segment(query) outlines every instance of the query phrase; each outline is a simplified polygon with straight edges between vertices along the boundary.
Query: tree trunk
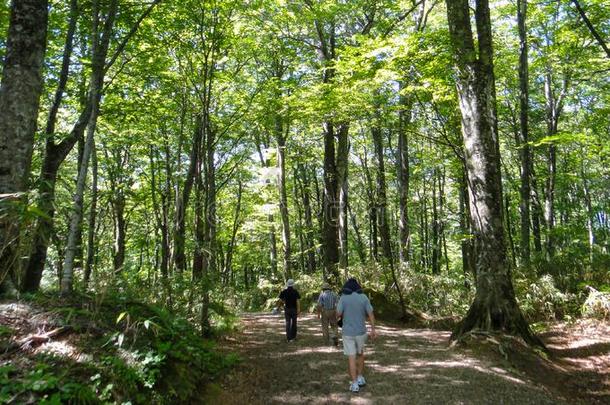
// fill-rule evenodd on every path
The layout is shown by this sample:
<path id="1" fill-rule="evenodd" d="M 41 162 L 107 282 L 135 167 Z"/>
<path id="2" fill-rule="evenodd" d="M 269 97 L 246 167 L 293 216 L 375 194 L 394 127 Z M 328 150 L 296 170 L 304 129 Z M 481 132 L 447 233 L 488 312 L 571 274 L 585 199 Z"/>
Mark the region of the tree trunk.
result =
<path id="1" fill-rule="evenodd" d="M 544 218 L 547 232 L 546 249 L 547 260 L 549 260 L 554 256 L 556 247 L 555 242 L 554 230 L 555 226 L 555 193 L 557 170 L 557 146 L 552 142 L 548 147 L 547 156 L 547 170 L 548 174 L 545 191 Z M 568 86 L 568 77 L 564 76 L 562 83 L 562 88 L 559 95 L 556 95 L 553 86 L 553 76 L 549 66 L 545 79 L 546 118 L 547 130 L 547 137 L 551 138 L 557 135 L 559 119 L 563 108 L 563 102 Z"/>
<path id="2" fill-rule="evenodd" d="M 399 260 L 401 267 L 408 268 L 410 259 L 410 235 L 409 212 L 410 173 L 409 162 L 409 150 L 407 130 L 411 120 L 411 112 L 412 102 L 402 95 L 401 100 L 401 109 L 399 113 L 398 146 L 397 160 L 398 160 L 397 170 L 398 174 L 399 211 Z"/>
<path id="3" fill-rule="evenodd" d="M 445 258 L 444 262 L 447 274 L 449 273 L 449 269 L 450 263 L 448 253 L 446 233 L 445 234 L 446 222 L 445 223 L 446 216 L 445 207 L 446 203 L 445 198 L 446 171 L 444 166 L 439 176 L 439 187 L 438 191 L 439 195 L 439 233 Z"/>
<path id="4" fill-rule="evenodd" d="M 437 193 L 438 173 L 438 169 L 435 167 L 433 171 L 432 188 L 432 218 L 431 241 L 431 248 L 432 252 L 431 265 L 432 274 L 436 275 L 440 274 L 440 260 L 441 256 L 440 239 L 440 223 L 437 205 Z"/>
<path id="5" fill-rule="evenodd" d="M 205 172 L 205 185 L 206 193 L 205 210 L 206 214 L 205 227 L 205 235 L 207 239 L 202 281 L 203 285 L 201 319 L 201 326 L 203 335 L 208 337 L 211 332 L 211 328 L 209 320 L 209 291 L 211 290 L 213 281 L 217 275 L 217 227 L 216 204 L 217 191 L 216 184 L 216 168 L 215 163 L 216 141 L 216 134 L 209 120 L 209 116 L 206 116 L 204 121 L 206 134 L 204 138 L 205 152 L 205 160 L 204 164 Z"/>
<path id="6" fill-rule="evenodd" d="M 194 239 L 195 245 L 193 254 L 192 273 L 192 279 L 194 283 L 200 282 L 203 277 L 204 271 L 204 264 L 207 255 L 205 251 L 207 247 L 207 239 L 205 225 L 205 215 L 204 208 L 205 206 L 206 192 L 203 179 L 203 172 L 202 161 L 197 162 L 197 167 L 195 175 L 195 200 L 194 198 L 195 232 Z"/>
<path id="7" fill-rule="evenodd" d="M 282 226 L 283 260 L 283 270 L 284 280 L 292 279 L 291 260 L 291 250 L 290 229 L 287 194 L 286 189 L 286 165 L 285 161 L 286 151 L 286 139 L 284 134 L 281 116 L 277 115 L 275 125 L 275 135 L 277 146 L 277 164 L 278 168 L 277 179 L 277 183 L 279 195 L 279 208 Z"/>
<path id="8" fill-rule="evenodd" d="M 177 271 L 182 272 L 186 271 L 185 236 L 186 238 L 186 211 L 188 206 L 191 193 L 195 179 L 200 158 L 201 145 L 202 141 L 202 126 L 201 117 L 197 115 L 192 142 L 192 148 L 190 153 L 189 164 L 183 187 L 182 192 L 177 194 L 176 209 L 176 214 L 173 239 L 174 241 L 173 262 Z"/>
<path id="9" fill-rule="evenodd" d="M 36 130 L 40 96 L 43 90 L 42 70 L 45 52 L 48 17 L 48 0 L 24 0 L 11 2 L 11 10 L 5 56 L 0 87 L 0 213 L 0 285 L 8 274 L 15 274 L 20 264 L 17 253 L 20 233 L 20 220 L 11 208 L 14 202 L 22 198 L 21 194 L 27 190 L 33 150 L 34 138 Z"/>
<path id="10" fill-rule="evenodd" d="M 73 204 L 73 211 L 71 215 L 61 285 L 61 294 L 68 294 L 72 292 L 73 284 L 74 262 L 77 251 L 77 241 L 78 229 L 81 225 L 82 217 L 84 191 L 86 181 L 88 164 L 93 145 L 101 97 L 104 74 L 104 67 L 114 20 L 117 14 L 118 0 L 111 1 L 101 37 L 97 28 L 100 22 L 97 3 L 94 3 L 93 18 L 93 44 L 92 57 L 93 71 L 98 71 L 97 75 L 92 74 L 89 86 L 88 102 L 92 106 L 91 114 L 87 128 L 87 134 L 83 154 L 83 162 L 79 170 Z"/>
<path id="11" fill-rule="evenodd" d="M 97 214 L 98 186 L 98 165 L 97 152 L 94 143 L 91 156 L 92 168 L 92 181 L 91 202 L 89 214 L 87 244 L 87 254 L 84 272 L 83 290 L 86 291 L 88 288 L 90 279 L 96 259 L 96 255 L 97 249 L 95 245 L 96 222 Z"/>
<path id="12" fill-rule="evenodd" d="M 589 248 L 589 258 L 591 265 L 593 260 L 594 247 L 596 242 L 593 223 L 595 214 L 592 206 L 592 202 L 587 172 L 586 174 L 585 169 L 584 162 L 585 160 L 583 155 L 581 161 L 581 174 L 583 185 L 583 191 L 587 213 L 587 225 Z"/>
<path id="13" fill-rule="evenodd" d="M 335 133 L 333 123 L 326 122 L 324 133 L 324 161 L 323 168 L 324 172 L 323 219 L 322 227 L 323 253 L 323 259 L 325 278 L 332 279 L 334 284 L 338 284 L 339 275 L 337 266 L 339 262 L 339 245 L 338 241 L 339 227 L 339 201 L 337 200 L 338 182 L 338 175 L 335 156 Z"/>
<path id="14" fill-rule="evenodd" d="M 376 197 L 371 174 L 368 166 L 367 155 L 366 149 L 360 159 L 364 175 L 367 200 L 367 216 L 369 232 L 369 255 L 373 260 L 377 261 L 379 260 L 378 253 L 378 234 L 376 206 Z"/>
<path id="15" fill-rule="evenodd" d="M 541 204 L 538 189 L 537 178 L 535 173 L 533 169 L 533 162 L 529 161 L 531 162 L 530 169 L 532 190 L 532 230 L 534 246 L 534 250 L 538 253 L 542 252 L 541 224 L 541 220 L 543 217 Z"/>
<path id="16" fill-rule="evenodd" d="M 307 271 L 310 275 L 316 270 L 316 255 L 314 243 L 315 239 L 314 234 L 313 219 L 310 194 L 310 183 L 305 166 L 301 164 L 298 164 L 298 169 L 302 183 L 302 196 L 305 227 L 305 238 L 307 254 Z"/>
<path id="17" fill-rule="evenodd" d="M 377 126 L 373 126 L 371 130 L 377 162 L 377 202 L 376 209 L 384 264 L 388 265 L 390 269 L 394 286 L 397 292 L 402 312 L 402 317 L 406 320 L 413 315 L 407 313 L 406 305 L 395 270 L 394 259 L 391 246 L 390 233 L 388 224 L 387 203 L 387 190 L 385 173 L 384 152 L 382 133 L 381 129 Z"/>
<path id="18" fill-rule="evenodd" d="M 503 225 L 502 192 L 494 83 L 492 41 L 489 5 L 487 0 L 477 0 L 475 11 L 478 45 L 478 58 L 472 33 L 468 0 L 446 0 L 450 34 L 456 69 L 456 82 L 461 113 L 472 218 L 477 258 L 476 264 L 477 270 L 475 299 L 466 316 L 454 331 L 451 338 L 456 339 L 474 329 L 489 330 L 498 330 L 522 336 L 528 343 L 543 347 L 543 343 L 533 335 L 519 308 L 515 298 L 510 267 L 507 262 Z"/>
<path id="19" fill-rule="evenodd" d="M 473 243 L 472 238 L 471 217 L 469 207 L 468 185 L 467 182 L 465 168 L 463 168 L 459 184 L 459 199 L 460 221 L 460 228 L 462 236 L 461 241 L 461 247 L 463 271 L 465 274 L 470 273 L 475 280 L 476 278 L 476 272 L 474 246 Z"/>
<path id="20" fill-rule="evenodd" d="M 354 230 L 354 234 L 356 238 L 356 244 L 357 248 L 356 248 L 361 264 L 365 264 L 367 259 L 366 252 L 364 244 L 358 224 L 357 220 L 356 215 L 352 209 L 351 210 L 351 205 L 348 205 L 348 209 L 350 214 L 351 219 L 351 223 Z"/>
<path id="21" fill-rule="evenodd" d="M 339 267 L 343 272 L 344 279 L 347 279 L 347 269 L 349 262 L 348 239 L 348 179 L 349 151 L 350 147 L 348 135 L 350 126 L 346 123 L 341 123 L 338 128 L 337 156 L 336 163 L 338 179 L 337 186 L 339 187 L 338 192 L 338 230 L 339 252 Z"/>
<path id="22" fill-rule="evenodd" d="M 307 274 L 307 270 L 305 262 L 305 255 L 307 250 L 305 237 L 304 233 L 305 233 L 303 222 L 303 215 L 302 198 L 301 198 L 303 186 L 300 177 L 298 165 L 294 164 L 293 167 L 293 173 L 292 173 L 294 185 L 293 190 L 293 198 L 295 206 L 295 210 L 297 215 L 297 223 L 295 229 L 299 243 L 299 258 L 298 260 L 300 273 Z"/>
<path id="23" fill-rule="evenodd" d="M 269 213 L 267 218 L 270 228 L 268 237 L 270 245 L 270 267 L 268 276 L 271 278 L 276 276 L 277 270 L 277 241 L 275 227 L 275 222 L 273 213 Z M 260 161 L 263 168 L 270 168 L 270 163 L 269 159 L 264 156 L 261 147 L 261 142 L 257 139 L 256 145 Z M 266 139 L 262 146 L 267 150 L 269 142 Z M 270 179 L 265 179 L 266 184 L 270 184 Z"/>
<path id="24" fill-rule="evenodd" d="M 126 201 L 122 189 L 114 198 L 112 205 L 113 209 L 114 227 L 115 232 L 114 236 L 113 259 L 113 266 L 114 274 L 118 275 L 122 273 L 125 259 L 126 229 L 125 211 Z"/>
<path id="25" fill-rule="evenodd" d="M 513 267 L 516 267 L 516 251 L 513 234 L 513 230 L 510 212 L 510 201 L 509 194 L 505 192 L 505 199 L 504 203 L 505 213 L 506 233 L 508 237 L 510 251 L 511 253 L 511 258 Z"/>
<path id="26" fill-rule="evenodd" d="M 527 18 L 527 0 L 517 0 L 517 10 L 519 37 L 520 43 L 519 65 L 518 69 L 519 73 L 520 103 L 520 137 L 516 147 L 520 148 L 521 167 L 520 180 L 520 258 L 523 265 L 528 266 L 531 258 L 530 243 L 530 201 L 531 197 L 530 184 L 530 180 L 531 176 L 530 171 L 531 163 L 529 139 L 529 122 L 528 118 L 529 106 L 529 74 L 528 53 L 527 30 L 526 20 Z"/>
<path id="27" fill-rule="evenodd" d="M 237 234 L 240 224 L 241 204 L 243 191 L 243 184 L 241 179 L 238 179 L 237 201 L 235 206 L 234 217 L 231 235 L 231 238 L 228 245 L 227 250 L 225 265 L 225 273 L 230 275 L 232 281 L 234 280 L 233 276 L 232 263 L 234 249 L 236 242 L 236 238 Z"/>

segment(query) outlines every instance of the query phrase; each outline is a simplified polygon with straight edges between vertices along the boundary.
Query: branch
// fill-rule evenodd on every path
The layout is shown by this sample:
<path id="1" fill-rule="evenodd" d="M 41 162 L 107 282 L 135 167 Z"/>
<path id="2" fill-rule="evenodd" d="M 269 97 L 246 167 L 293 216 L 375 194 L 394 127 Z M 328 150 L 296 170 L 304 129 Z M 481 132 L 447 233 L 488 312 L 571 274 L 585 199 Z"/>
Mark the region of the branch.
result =
<path id="1" fill-rule="evenodd" d="M 131 29 L 123 39 L 117 48 L 115 52 L 111 58 L 106 65 L 105 68 L 106 71 L 112 67 L 118 57 L 123 51 L 129 41 L 137 31 L 142 21 L 151 13 L 155 6 L 163 0 L 154 0 L 146 10 L 140 17 L 136 22 Z"/>
<path id="2" fill-rule="evenodd" d="M 605 42 L 594 27 L 577 0 L 572 0 L 572 2 L 575 6 L 581 17 L 587 26 L 590 32 L 605 52 L 609 59 L 610 57 L 610 50 Z"/>
<path id="3" fill-rule="evenodd" d="M 424 0 L 419 0 L 408 10 L 397 18 L 396 21 L 391 24 L 389 28 L 385 30 L 386 31 L 382 34 L 382 38 L 386 37 L 393 31 L 395 27 L 403 21 L 421 5 Z"/>

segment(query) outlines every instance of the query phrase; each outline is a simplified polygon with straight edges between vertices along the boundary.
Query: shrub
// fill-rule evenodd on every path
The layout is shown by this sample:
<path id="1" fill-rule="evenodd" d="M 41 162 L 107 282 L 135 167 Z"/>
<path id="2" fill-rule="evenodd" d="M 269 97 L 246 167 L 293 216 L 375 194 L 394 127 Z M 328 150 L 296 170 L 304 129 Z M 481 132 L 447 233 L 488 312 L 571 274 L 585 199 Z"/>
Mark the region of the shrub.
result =
<path id="1" fill-rule="evenodd" d="M 564 293 L 557 288 L 553 276 L 546 274 L 539 278 L 533 276 L 528 277 L 525 273 L 515 279 L 515 287 L 517 299 L 524 314 L 530 321 L 535 321 L 561 319 L 567 314 L 571 313 L 571 307 L 576 298 L 574 294 Z"/>
<path id="2" fill-rule="evenodd" d="M 610 293 L 600 291 L 588 286 L 589 292 L 588 296 L 582 306 L 582 312 L 583 316 L 591 318 L 602 319 L 610 319 Z"/>

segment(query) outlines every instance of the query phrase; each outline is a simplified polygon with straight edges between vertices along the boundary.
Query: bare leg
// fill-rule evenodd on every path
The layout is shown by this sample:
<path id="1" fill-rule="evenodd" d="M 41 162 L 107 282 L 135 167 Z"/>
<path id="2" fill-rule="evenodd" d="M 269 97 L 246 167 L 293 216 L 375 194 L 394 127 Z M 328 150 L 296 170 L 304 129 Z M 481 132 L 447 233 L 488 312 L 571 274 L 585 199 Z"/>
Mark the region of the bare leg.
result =
<path id="1" fill-rule="evenodd" d="M 356 356 L 348 356 L 349 370 L 349 372 L 352 382 L 356 382 L 357 378 L 357 363 Z"/>
<path id="2" fill-rule="evenodd" d="M 357 375 L 363 375 L 364 365 L 364 353 L 360 354 L 358 354 L 356 358 L 357 368 Z"/>

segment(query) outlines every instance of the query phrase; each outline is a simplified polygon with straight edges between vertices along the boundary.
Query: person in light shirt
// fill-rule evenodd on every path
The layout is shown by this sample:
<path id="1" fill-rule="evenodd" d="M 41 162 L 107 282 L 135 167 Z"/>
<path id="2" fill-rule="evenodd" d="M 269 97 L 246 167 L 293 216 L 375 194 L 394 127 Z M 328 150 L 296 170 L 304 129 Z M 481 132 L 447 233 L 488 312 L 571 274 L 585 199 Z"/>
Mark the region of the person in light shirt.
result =
<path id="1" fill-rule="evenodd" d="M 348 358 L 349 372 L 351 380 L 350 391 L 355 393 L 359 391 L 360 387 L 365 385 L 366 381 L 363 375 L 364 371 L 364 349 L 369 334 L 372 339 L 376 338 L 375 325 L 375 320 L 373 312 L 373 308 L 368 298 L 362 291 L 361 287 L 355 278 L 349 278 L 342 288 L 342 294 L 337 306 L 337 317 L 342 319 L 342 336 L 344 353 Z M 371 325 L 371 332 L 367 334 L 366 320 L 367 316 Z"/>
<path id="2" fill-rule="evenodd" d="M 338 333 L 336 311 L 336 307 L 339 299 L 336 293 L 332 289 L 328 282 L 324 282 L 322 286 L 322 291 L 318 298 L 317 305 L 317 313 L 318 319 L 321 319 L 322 332 L 325 344 L 329 344 L 331 341 L 336 347 L 338 344 Z"/>

